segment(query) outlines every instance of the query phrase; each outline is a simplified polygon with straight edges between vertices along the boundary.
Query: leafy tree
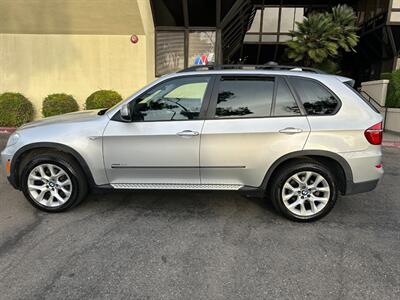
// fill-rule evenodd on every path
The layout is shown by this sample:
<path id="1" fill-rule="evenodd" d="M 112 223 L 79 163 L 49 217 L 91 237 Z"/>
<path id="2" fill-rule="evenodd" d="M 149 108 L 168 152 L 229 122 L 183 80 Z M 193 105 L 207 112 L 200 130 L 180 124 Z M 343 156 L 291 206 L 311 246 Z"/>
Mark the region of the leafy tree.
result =
<path id="1" fill-rule="evenodd" d="M 287 54 L 288 58 L 296 62 L 301 63 L 306 66 L 313 66 L 324 65 L 328 61 L 338 58 L 342 51 L 348 52 L 355 51 L 354 47 L 357 45 L 359 38 L 356 33 L 357 29 L 356 24 L 356 19 L 353 9 L 345 5 L 338 5 L 332 9 L 332 13 L 316 13 L 312 14 L 306 18 L 301 23 L 297 22 L 297 29 L 290 33 L 293 39 L 287 42 Z"/>
<path id="2" fill-rule="evenodd" d="M 356 33 L 358 29 L 356 23 L 356 17 L 352 8 L 351 8 L 346 5 L 338 5 L 332 9 L 332 19 L 334 24 L 337 28 L 337 34 L 335 37 L 340 48 L 347 52 L 356 52 L 354 48 L 358 43 L 359 37 Z"/>
<path id="3" fill-rule="evenodd" d="M 302 23 L 297 23 L 297 30 L 290 32 L 293 39 L 287 42 L 288 48 L 288 57 L 296 62 L 302 62 L 306 66 L 311 66 L 317 63 L 321 63 L 329 57 L 338 55 L 338 49 L 337 44 L 332 40 L 332 36 L 336 36 L 337 32 L 337 28 L 333 24 L 332 17 L 328 15 L 320 13 L 316 13 L 309 16 L 310 17 L 304 19 Z"/>

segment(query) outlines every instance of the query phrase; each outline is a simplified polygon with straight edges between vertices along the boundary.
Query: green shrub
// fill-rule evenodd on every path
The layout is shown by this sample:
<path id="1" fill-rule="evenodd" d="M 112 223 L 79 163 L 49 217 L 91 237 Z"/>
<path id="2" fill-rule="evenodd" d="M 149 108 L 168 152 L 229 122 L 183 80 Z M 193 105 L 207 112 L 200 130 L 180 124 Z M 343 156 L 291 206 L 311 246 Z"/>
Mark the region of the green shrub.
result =
<path id="1" fill-rule="evenodd" d="M 26 97 L 19 93 L 12 93 L 8 92 L 0 95 L 0 126 L 13 127 L 17 127 L 25 123 L 29 122 L 33 120 L 34 113 L 34 109 L 32 104 Z"/>
<path id="2" fill-rule="evenodd" d="M 389 79 L 390 81 L 388 87 L 387 95 L 386 100 L 386 105 L 387 107 L 391 107 L 400 108 L 400 70 L 396 70 L 389 75 L 385 74 L 385 79 Z"/>
<path id="3" fill-rule="evenodd" d="M 78 103 L 76 101 L 72 96 L 62 93 L 57 94 L 53 94 L 49 95 L 44 99 L 43 103 L 42 112 L 44 117 L 54 116 L 57 115 L 78 111 L 79 109 Z"/>
<path id="4" fill-rule="evenodd" d="M 114 91 L 110 90 L 100 90 L 93 93 L 87 98 L 86 103 L 86 109 L 94 109 L 109 108 L 113 106 L 122 100 L 122 98 L 120 94 Z"/>
<path id="5" fill-rule="evenodd" d="M 381 75 L 380 79 L 386 79 L 390 80 L 391 78 L 392 73 L 381 73 Z"/>

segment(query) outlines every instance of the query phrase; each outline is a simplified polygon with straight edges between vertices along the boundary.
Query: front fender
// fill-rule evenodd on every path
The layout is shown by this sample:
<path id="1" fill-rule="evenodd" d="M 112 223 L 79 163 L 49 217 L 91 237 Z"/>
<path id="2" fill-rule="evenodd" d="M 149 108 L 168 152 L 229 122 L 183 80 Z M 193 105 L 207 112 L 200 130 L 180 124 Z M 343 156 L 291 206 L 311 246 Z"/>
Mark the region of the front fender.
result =
<path id="1" fill-rule="evenodd" d="M 96 185 L 94 178 L 90 169 L 84 158 L 75 150 L 69 146 L 63 144 L 50 142 L 39 142 L 26 145 L 17 150 L 13 156 L 11 162 L 10 169 L 10 173 L 8 179 L 11 185 L 16 189 L 20 189 L 20 164 L 24 155 L 33 150 L 46 149 L 63 152 L 68 154 L 72 156 L 78 162 L 86 176 L 90 187 L 95 187 Z"/>

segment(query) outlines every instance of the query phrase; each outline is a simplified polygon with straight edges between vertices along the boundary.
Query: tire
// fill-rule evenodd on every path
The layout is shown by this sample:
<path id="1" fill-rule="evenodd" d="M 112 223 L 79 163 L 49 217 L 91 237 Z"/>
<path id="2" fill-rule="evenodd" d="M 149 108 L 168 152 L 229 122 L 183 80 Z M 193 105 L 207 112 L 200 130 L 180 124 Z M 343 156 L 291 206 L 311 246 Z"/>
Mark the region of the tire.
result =
<path id="1" fill-rule="evenodd" d="M 327 214 L 334 206 L 336 202 L 338 194 L 338 190 L 335 177 L 329 169 L 320 163 L 313 161 L 306 161 L 304 162 L 296 162 L 288 164 L 280 168 L 275 174 L 271 187 L 269 195 L 276 210 L 288 219 L 303 222 L 308 222 L 318 220 Z"/>
<path id="2" fill-rule="evenodd" d="M 40 153 L 36 155 L 30 160 L 22 164 L 21 181 L 21 189 L 28 201 L 35 207 L 46 212 L 62 212 L 79 204 L 86 196 L 88 189 L 87 181 L 84 173 L 74 159 L 67 154 L 55 152 L 49 152 L 47 153 Z"/>

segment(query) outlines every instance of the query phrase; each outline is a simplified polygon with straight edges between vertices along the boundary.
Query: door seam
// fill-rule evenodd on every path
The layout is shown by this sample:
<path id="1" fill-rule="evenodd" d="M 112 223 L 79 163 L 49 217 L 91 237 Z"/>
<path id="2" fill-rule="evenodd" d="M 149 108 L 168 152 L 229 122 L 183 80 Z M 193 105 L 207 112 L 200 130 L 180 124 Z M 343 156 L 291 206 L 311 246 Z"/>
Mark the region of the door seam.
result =
<path id="1" fill-rule="evenodd" d="M 198 158 L 199 156 L 198 164 L 199 180 L 200 184 L 202 184 L 202 180 L 201 167 L 200 168 L 201 164 L 201 148 L 203 133 L 203 131 L 206 120 L 203 120 L 203 122 L 200 134 L 199 141 Z"/>
<path id="2" fill-rule="evenodd" d="M 304 150 L 305 148 L 311 133 L 311 125 L 307 116 L 304 117 L 306 118 L 309 128 L 308 134 L 301 150 Z"/>

